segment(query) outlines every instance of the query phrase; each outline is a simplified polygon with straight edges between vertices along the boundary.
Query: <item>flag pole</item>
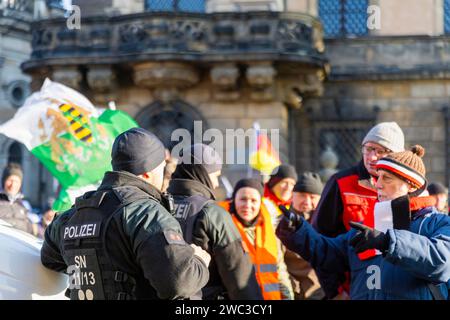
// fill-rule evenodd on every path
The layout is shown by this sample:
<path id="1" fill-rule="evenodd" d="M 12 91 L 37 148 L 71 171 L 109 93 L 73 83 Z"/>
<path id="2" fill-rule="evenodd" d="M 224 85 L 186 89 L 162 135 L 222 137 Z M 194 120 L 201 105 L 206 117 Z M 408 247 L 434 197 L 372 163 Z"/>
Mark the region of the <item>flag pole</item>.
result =
<path id="1" fill-rule="evenodd" d="M 247 178 L 251 178 L 252 174 L 252 169 L 250 165 L 250 156 L 252 153 L 251 151 L 257 152 L 258 150 L 258 138 L 260 127 L 259 123 L 256 121 L 254 121 L 252 126 L 254 130 L 254 141 L 253 145 L 251 142 L 251 148 L 253 148 L 253 150 L 249 151 L 249 162 L 247 168 Z"/>

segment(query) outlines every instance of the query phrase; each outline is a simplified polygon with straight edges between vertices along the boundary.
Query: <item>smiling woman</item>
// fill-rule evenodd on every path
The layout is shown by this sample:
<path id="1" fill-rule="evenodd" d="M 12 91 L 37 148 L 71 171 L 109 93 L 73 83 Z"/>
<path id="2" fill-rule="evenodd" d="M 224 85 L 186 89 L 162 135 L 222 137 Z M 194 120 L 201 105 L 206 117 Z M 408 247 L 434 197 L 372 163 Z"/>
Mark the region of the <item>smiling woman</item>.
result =
<path id="1" fill-rule="evenodd" d="M 283 259 L 279 261 L 280 251 L 272 224 L 272 219 L 268 209 L 265 204 L 261 201 L 263 190 L 262 183 L 256 179 L 243 179 L 238 181 L 234 189 L 230 211 L 234 223 L 239 231 L 243 241 L 244 250 L 248 252 L 255 267 L 256 277 L 262 293 L 264 300 L 279 300 L 284 298 L 282 290 L 285 284 L 281 282 L 280 275 L 280 267 Z"/>

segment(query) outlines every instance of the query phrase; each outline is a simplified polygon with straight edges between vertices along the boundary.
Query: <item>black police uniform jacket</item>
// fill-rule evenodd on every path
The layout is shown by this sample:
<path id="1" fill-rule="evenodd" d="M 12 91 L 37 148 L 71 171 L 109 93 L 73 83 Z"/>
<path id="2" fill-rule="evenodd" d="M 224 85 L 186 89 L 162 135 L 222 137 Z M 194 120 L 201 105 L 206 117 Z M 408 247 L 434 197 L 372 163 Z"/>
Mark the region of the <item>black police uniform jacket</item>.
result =
<path id="1" fill-rule="evenodd" d="M 235 300 L 264 300 L 256 279 L 254 268 L 248 253 L 244 251 L 240 234 L 233 222 L 230 214 L 211 200 L 204 205 L 195 220 L 192 230 L 192 242 L 210 253 L 212 258 L 209 268 L 210 272 L 210 279 L 207 285 L 202 289 L 202 299 L 208 300 L 222 297 Z M 169 184 L 168 192 L 173 195 L 175 202 L 175 208 L 181 202 L 196 196 L 201 196 L 208 200 L 212 198 L 211 190 L 204 186 L 201 182 L 187 179 L 172 179 Z"/>
<path id="2" fill-rule="evenodd" d="M 194 250 L 184 241 L 179 223 L 161 204 L 162 196 L 157 189 L 134 175 L 123 171 L 106 172 L 98 191 L 89 192 L 79 198 L 71 209 L 56 216 L 45 232 L 45 238 L 41 253 L 41 260 L 44 266 L 56 271 L 69 273 L 69 290 L 71 299 L 177 299 L 190 297 L 207 283 L 209 276 L 208 268 L 202 260 L 193 254 Z"/>

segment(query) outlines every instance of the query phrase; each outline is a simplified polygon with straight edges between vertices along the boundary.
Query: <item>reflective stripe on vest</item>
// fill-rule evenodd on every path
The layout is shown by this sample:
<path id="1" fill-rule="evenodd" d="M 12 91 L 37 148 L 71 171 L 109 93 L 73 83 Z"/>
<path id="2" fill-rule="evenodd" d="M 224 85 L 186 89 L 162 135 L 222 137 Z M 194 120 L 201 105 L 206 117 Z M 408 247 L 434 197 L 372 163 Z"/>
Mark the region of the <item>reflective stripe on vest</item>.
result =
<path id="1" fill-rule="evenodd" d="M 259 272 L 263 273 L 268 272 L 277 272 L 277 265 L 275 264 L 260 264 L 259 267 Z"/>
<path id="2" fill-rule="evenodd" d="M 270 215 L 272 224 L 275 230 L 278 225 L 279 221 L 281 220 L 282 214 L 281 210 L 278 207 L 273 201 L 268 198 L 263 197 L 262 200 L 262 206 L 266 206 L 265 207 Z"/>
<path id="3" fill-rule="evenodd" d="M 273 292 L 278 291 L 280 290 L 280 286 L 279 283 L 274 283 L 270 284 L 264 284 L 264 291 L 268 293 L 269 293 Z"/>

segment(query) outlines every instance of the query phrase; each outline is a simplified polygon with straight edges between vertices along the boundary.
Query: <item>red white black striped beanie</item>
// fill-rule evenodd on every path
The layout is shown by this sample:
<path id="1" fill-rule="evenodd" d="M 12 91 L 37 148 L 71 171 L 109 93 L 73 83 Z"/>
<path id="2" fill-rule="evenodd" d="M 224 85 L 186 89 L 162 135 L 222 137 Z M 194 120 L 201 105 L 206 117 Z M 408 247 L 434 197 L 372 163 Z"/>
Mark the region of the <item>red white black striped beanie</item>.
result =
<path id="1" fill-rule="evenodd" d="M 410 150 L 392 153 L 378 161 L 376 165 L 376 169 L 382 169 L 390 172 L 414 186 L 420 189 L 426 185 L 426 169 L 422 159 L 425 153 L 425 149 L 419 145 L 415 145 Z"/>

